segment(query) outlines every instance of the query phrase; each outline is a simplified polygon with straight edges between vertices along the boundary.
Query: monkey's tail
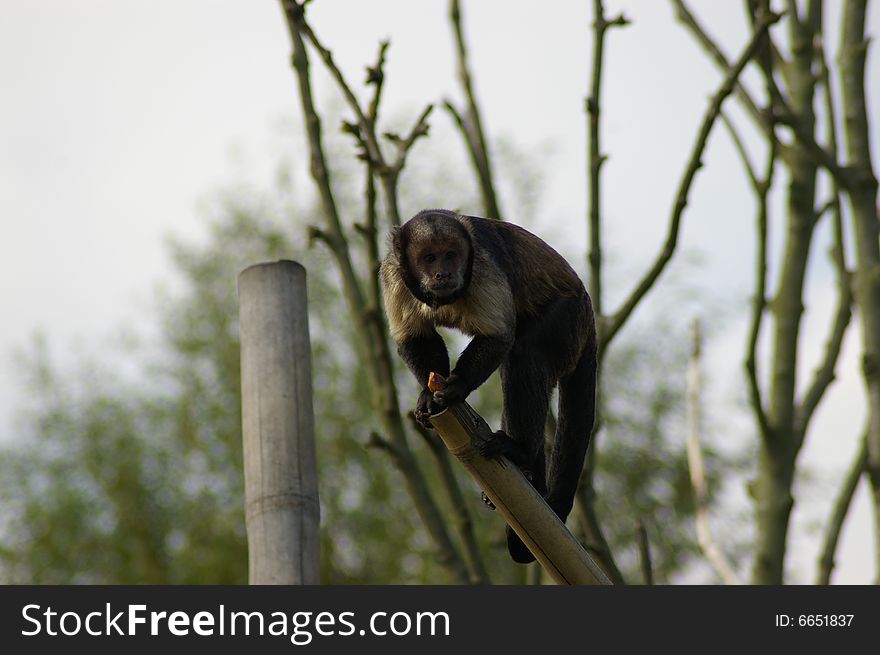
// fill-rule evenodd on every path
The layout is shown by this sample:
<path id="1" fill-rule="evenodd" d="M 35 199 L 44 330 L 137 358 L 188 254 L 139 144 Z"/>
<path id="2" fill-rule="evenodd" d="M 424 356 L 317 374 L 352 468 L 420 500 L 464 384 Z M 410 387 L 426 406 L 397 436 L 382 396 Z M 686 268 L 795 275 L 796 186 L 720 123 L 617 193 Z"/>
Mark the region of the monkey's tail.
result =
<path id="1" fill-rule="evenodd" d="M 514 562 L 525 564 L 535 561 L 535 557 L 513 530 L 510 526 L 506 526 L 506 531 L 508 550 L 510 555 Z"/>
<path id="2" fill-rule="evenodd" d="M 581 356 L 574 371 L 559 381 L 559 406 L 554 447 L 550 458 L 547 502 L 564 523 L 571 511 L 582 471 L 594 422 L 595 410 L 596 371 L 597 364 L 595 345 L 591 343 Z"/>

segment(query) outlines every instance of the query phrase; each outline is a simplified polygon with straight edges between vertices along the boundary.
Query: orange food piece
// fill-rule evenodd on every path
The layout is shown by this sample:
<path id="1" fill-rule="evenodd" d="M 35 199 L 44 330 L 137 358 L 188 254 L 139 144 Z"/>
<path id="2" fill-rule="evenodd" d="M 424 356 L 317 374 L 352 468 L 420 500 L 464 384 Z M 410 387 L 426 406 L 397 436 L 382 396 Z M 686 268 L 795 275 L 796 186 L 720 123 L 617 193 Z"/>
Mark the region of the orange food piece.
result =
<path id="1" fill-rule="evenodd" d="M 446 379 L 440 374 L 432 371 L 429 375 L 428 382 L 427 386 L 430 391 L 434 392 L 443 390 L 446 386 Z"/>

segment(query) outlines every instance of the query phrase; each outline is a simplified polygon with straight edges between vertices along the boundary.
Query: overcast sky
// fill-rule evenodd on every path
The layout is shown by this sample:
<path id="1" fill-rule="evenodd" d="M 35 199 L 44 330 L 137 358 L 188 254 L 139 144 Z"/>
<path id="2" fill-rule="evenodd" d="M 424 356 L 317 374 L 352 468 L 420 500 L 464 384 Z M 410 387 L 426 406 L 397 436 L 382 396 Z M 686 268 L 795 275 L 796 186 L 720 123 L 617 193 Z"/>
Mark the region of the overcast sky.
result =
<path id="1" fill-rule="evenodd" d="M 11 355 L 40 330 L 61 354 L 78 341 L 99 343 L 116 327 L 142 318 L 154 284 L 171 276 L 163 238 L 168 234 L 199 235 L 205 223 L 199 206 L 225 188 L 245 182 L 268 188 L 278 148 L 278 122 L 300 119 L 288 37 L 278 3 L 267 0 L 78 0 L 1 0 L 0 15 L 0 211 L 5 237 L 0 240 L 0 289 L 4 303 L 0 332 L 0 437 L 11 433 L 10 420 L 22 392 Z M 525 150 L 548 152 L 544 204 L 535 216 L 519 216 L 505 197 L 508 218 L 554 237 L 560 250 L 582 260 L 585 247 L 585 97 L 589 72 L 591 3 L 584 0 L 464 1 L 465 20 L 478 94 L 491 139 L 509 139 Z M 721 77 L 674 19 L 668 1 L 607 2 L 609 15 L 624 10 L 635 24 L 608 34 L 604 91 L 604 148 L 611 157 L 604 170 L 608 249 L 624 274 L 613 286 L 625 291 L 656 251 L 697 124 Z M 713 137 L 686 216 L 680 244 L 683 252 L 701 255 L 700 278 L 730 318 L 709 344 L 708 414 L 721 424 L 742 394 L 741 356 L 752 267 L 753 199 L 728 139 L 720 130 Z M 461 97 L 455 79 L 446 0 L 316 0 L 309 8 L 312 25 L 357 89 L 362 91 L 363 67 L 374 61 L 378 41 L 389 36 L 385 112 L 394 117 L 415 117 L 426 103 Z M 863 415 L 856 330 L 850 330 L 838 380 L 819 412 L 802 457 L 822 480 L 834 480 L 851 459 Z M 844 535 L 835 581 L 866 584 L 874 578 L 870 522 L 864 484 Z M 820 354 L 834 283 L 821 255 L 810 275 L 804 363 L 806 374 Z M 746 42 L 747 32 L 740 1 L 693 0 L 693 5 L 732 57 Z M 790 567 L 793 581 L 812 581 L 819 544 L 805 529 L 827 515 L 827 493 L 810 515 L 797 510 Z M 871 52 L 869 93 L 875 118 L 880 81 L 875 45 Z M 320 72 L 315 80 L 319 102 L 335 103 L 335 91 Z M 753 434 L 747 414 L 729 419 L 745 440 Z M 880 24 L 875 6 L 868 31 L 877 37 Z M 827 1 L 828 20 L 834 20 L 842 3 Z M 449 122 L 442 112 L 434 112 L 433 123 Z M 830 33 L 828 49 L 836 53 L 835 33 Z M 453 188 L 447 206 L 460 206 Z M 815 248 L 827 248 L 821 229 Z M 405 215 L 421 208 L 401 207 Z"/>

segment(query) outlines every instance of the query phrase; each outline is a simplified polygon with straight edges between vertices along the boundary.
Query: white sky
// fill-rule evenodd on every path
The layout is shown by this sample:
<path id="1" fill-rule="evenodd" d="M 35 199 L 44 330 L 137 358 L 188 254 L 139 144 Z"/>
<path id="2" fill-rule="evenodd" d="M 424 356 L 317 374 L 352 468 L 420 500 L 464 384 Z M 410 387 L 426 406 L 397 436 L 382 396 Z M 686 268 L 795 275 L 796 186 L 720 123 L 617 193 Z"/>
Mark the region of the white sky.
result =
<path id="1" fill-rule="evenodd" d="M 21 393 L 11 354 L 40 329 L 62 353 L 77 339 L 100 341 L 116 326 L 138 320 L 153 283 L 170 275 L 162 238 L 169 233 L 195 235 L 202 230 L 198 204 L 242 175 L 265 186 L 273 164 L 273 127 L 281 117 L 297 117 L 299 104 L 289 60 L 291 45 L 276 1 L 216 0 L 141 1 L 127 0 L 1 0 L 0 9 L 0 218 L 5 236 L 0 242 L 0 290 L 4 303 L 0 332 L 0 435 L 9 434 L 11 416 Z M 612 284 L 625 291 L 656 251 L 695 129 L 720 77 L 676 21 L 667 1 L 607 2 L 610 16 L 623 9 L 635 24 L 608 34 L 604 91 L 604 148 L 611 157 L 604 170 L 608 251 L 627 277 Z M 518 217 L 508 204 L 508 218 L 565 237 L 559 249 L 582 259 L 585 246 L 585 97 L 591 44 L 589 1 L 464 1 L 465 21 L 479 99 L 491 137 L 509 137 L 521 146 L 552 149 L 545 204 L 540 216 Z M 729 319 L 710 344 L 706 414 L 716 423 L 731 423 L 724 433 L 748 441 L 753 429 L 744 413 L 731 417 L 730 409 L 743 394 L 740 362 L 752 268 L 753 201 L 728 138 L 717 130 L 694 188 L 679 245 L 702 256 L 701 278 Z M 461 97 L 455 81 L 446 0 L 316 0 L 309 10 L 313 26 L 358 90 L 381 38 L 391 37 L 387 68 L 385 115 L 414 117 L 427 102 Z M 862 390 L 857 368 L 858 334 L 851 329 L 839 378 L 820 410 L 802 457 L 825 480 L 833 482 L 850 460 L 862 423 Z M 848 522 L 838 559 L 837 582 L 866 583 L 874 579 L 870 521 L 864 484 Z M 819 544 L 804 527 L 826 517 L 833 484 L 797 508 L 789 567 L 792 582 L 811 582 Z M 823 345 L 833 281 L 821 254 L 810 278 L 803 374 L 811 371 Z M 746 41 L 741 3 L 693 0 L 693 6 L 732 57 Z M 874 109 L 880 89 L 875 46 L 871 55 L 870 96 Z M 315 76 L 319 102 L 334 99 L 332 88 L 321 75 Z M 868 31 L 880 35 L 880 18 L 875 8 Z M 829 21 L 837 15 L 841 2 L 827 1 Z M 433 123 L 447 121 L 442 111 L 435 111 Z M 830 33 L 828 48 L 834 54 L 836 33 Z M 823 230 L 814 247 L 826 249 Z M 449 189 L 449 206 L 456 206 L 455 189 Z"/>

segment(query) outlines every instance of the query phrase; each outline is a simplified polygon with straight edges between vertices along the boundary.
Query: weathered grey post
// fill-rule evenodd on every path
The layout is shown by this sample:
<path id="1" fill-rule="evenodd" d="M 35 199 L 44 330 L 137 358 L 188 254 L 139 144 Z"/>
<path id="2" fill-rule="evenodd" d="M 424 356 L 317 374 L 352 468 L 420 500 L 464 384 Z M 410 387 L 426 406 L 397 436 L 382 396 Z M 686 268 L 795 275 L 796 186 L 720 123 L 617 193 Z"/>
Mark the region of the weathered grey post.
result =
<path id="1" fill-rule="evenodd" d="M 306 270 L 293 260 L 253 265 L 239 275 L 242 400 L 246 519 L 249 556 L 249 584 L 317 584 L 319 580 L 319 508 L 315 456 L 310 347 L 307 309 Z"/>

